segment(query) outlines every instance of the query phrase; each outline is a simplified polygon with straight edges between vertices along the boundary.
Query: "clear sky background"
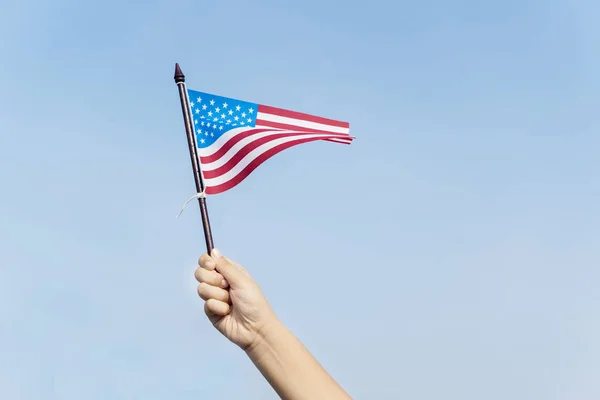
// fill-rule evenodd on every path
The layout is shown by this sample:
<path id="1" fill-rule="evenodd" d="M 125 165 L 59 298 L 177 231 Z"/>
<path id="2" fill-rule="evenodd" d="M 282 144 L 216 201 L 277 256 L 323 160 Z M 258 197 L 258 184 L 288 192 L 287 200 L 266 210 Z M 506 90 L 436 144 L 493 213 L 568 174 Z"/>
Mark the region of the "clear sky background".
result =
<path id="1" fill-rule="evenodd" d="M 199 213 L 195 204 L 177 221 L 174 217 L 194 188 L 177 90 L 172 78 L 175 61 L 181 64 L 190 88 L 349 121 L 356 141 L 350 146 L 319 142 L 295 147 L 269 160 L 234 190 L 208 199 L 215 240 L 224 253 L 243 264 L 258 281 L 281 318 L 356 399 L 491 400 L 591 400 L 600 397 L 600 135 L 600 6 L 596 0 L 511 0 L 496 2 L 461 0 L 338 2 L 332 0 L 280 1 L 133 1 L 20 0 L 0 5 L 0 398 L 8 400 L 186 399 L 272 399 L 276 397 L 243 353 L 214 331 L 203 314 L 192 273 L 204 248 Z"/>

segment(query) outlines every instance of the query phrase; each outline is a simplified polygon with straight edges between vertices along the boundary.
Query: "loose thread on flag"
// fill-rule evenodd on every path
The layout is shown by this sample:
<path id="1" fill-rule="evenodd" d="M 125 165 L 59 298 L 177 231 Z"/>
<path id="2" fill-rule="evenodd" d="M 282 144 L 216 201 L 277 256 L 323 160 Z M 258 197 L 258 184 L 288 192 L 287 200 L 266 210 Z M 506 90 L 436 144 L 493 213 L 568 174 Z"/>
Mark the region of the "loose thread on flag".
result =
<path id="1" fill-rule="evenodd" d="M 206 194 L 205 192 L 201 192 L 196 194 L 191 197 L 185 202 L 176 218 L 179 218 L 182 214 L 189 203 L 195 199 L 199 199 L 206 198 Z"/>

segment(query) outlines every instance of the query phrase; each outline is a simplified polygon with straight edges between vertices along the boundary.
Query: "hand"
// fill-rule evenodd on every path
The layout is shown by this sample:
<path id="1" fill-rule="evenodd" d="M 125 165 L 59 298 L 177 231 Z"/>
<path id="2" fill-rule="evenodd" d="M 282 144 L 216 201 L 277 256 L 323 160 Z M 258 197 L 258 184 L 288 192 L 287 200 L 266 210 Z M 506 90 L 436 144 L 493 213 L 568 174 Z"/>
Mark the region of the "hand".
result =
<path id="1" fill-rule="evenodd" d="M 349 400 L 350 398 L 340 385 L 336 382 L 292 333 L 279 321 L 256 283 L 242 267 L 221 255 L 218 250 L 212 250 L 211 255 L 205 254 L 199 260 L 200 267 L 195 271 L 195 277 L 200 282 L 198 293 L 205 302 L 205 313 L 216 328 L 231 341 L 241 347 L 282 399 L 289 400 L 323 399 L 334 400 Z"/>
<path id="2" fill-rule="evenodd" d="M 277 318 L 259 287 L 244 268 L 221 255 L 216 248 L 210 255 L 204 253 L 198 262 L 200 266 L 195 272 L 195 277 L 200 283 L 198 287 L 198 294 L 205 302 L 204 310 L 212 324 L 228 339 L 246 351 L 253 347 L 261 340 L 261 336 L 266 329 L 277 322 Z"/>

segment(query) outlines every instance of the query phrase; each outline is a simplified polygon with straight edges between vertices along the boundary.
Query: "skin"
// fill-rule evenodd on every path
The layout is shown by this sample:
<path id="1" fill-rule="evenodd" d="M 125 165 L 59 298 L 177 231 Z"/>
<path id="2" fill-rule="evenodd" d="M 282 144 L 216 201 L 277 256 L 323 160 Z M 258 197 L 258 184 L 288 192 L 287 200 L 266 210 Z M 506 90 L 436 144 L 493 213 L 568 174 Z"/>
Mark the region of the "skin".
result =
<path id="1" fill-rule="evenodd" d="M 245 352 L 261 373 L 283 400 L 312 400 L 317 399 L 344 400 L 352 399 L 325 370 L 296 337 L 279 320 L 257 284 L 243 267 L 223 256 L 216 248 L 209 254 L 202 255 L 195 276 L 199 283 L 198 294 L 205 302 L 205 313 L 216 329 Z"/>

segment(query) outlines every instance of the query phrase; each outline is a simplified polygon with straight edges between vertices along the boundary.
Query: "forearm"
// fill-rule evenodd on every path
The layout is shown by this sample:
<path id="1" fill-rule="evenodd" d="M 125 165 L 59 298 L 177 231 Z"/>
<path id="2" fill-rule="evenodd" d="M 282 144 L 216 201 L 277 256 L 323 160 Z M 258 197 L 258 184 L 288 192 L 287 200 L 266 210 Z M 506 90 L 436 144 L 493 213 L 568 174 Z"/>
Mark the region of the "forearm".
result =
<path id="1" fill-rule="evenodd" d="M 264 330 L 256 344 L 247 350 L 247 354 L 282 399 L 287 400 L 314 400 L 318 399 L 337 400 L 346 400 L 351 398 L 324 369 L 297 338 L 278 321 Z"/>

